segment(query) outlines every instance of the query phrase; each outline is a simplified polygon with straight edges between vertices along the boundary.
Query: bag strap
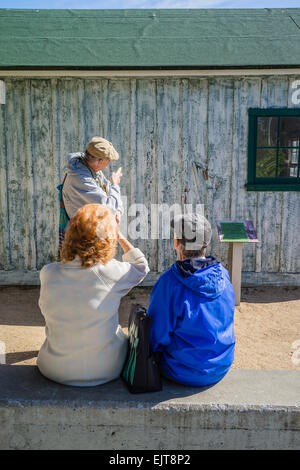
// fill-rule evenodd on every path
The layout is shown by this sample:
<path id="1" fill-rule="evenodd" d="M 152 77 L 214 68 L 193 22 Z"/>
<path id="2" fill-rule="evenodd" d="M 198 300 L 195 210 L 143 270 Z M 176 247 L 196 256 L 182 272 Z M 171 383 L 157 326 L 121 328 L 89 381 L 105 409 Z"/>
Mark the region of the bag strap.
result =
<path id="1" fill-rule="evenodd" d="M 63 182 L 61 188 L 61 199 L 60 208 L 64 210 L 68 219 L 69 221 L 70 219 L 65 208 L 64 202 L 63 199 L 63 192 L 62 194 L 63 187 L 67 176 L 67 172 L 64 177 Z"/>

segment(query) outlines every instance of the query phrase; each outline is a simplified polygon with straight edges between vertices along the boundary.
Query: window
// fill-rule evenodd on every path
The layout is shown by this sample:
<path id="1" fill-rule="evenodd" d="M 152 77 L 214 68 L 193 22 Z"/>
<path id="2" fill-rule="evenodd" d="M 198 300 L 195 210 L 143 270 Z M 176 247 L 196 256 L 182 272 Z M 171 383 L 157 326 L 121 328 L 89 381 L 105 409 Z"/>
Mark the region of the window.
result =
<path id="1" fill-rule="evenodd" d="M 299 157 L 300 139 L 300 108 L 275 108 L 267 109 L 249 108 L 249 115 L 248 165 L 248 181 L 246 185 L 247 190 L 278 190 L 282 191 L 293 190 L 300 190 L 300 161 Z"/>

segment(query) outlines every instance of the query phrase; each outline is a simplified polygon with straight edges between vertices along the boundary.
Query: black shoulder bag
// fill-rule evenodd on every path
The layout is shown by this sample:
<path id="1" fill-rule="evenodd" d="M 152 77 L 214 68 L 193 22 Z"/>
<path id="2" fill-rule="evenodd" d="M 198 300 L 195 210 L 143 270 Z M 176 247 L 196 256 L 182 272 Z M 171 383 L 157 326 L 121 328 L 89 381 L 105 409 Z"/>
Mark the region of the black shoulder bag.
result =
<path id="1" fill-rule="evenodd" d="M 129 336 L 127 357 L 121 375 L 131 393 L 142 393 L 153 392 L 162 390 L 162 383 L 159 368 L 158 355 L 151 350 L 150 343 L 150 326 L 153 320 L 147 314 L 146 310 L 142 305 L 133 303 L 132 306 L 128 326 L 128 334 Z"/>

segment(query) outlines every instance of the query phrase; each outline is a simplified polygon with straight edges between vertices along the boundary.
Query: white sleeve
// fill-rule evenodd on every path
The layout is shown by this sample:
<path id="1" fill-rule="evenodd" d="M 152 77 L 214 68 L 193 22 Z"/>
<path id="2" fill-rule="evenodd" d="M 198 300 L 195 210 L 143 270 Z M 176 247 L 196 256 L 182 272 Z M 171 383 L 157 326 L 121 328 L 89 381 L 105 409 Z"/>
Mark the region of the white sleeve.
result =
<path id="1" fill-rule="evenodd" d="M 133 248 L 123 255 L 123 261 L 119 261 L 114 259 L 105 265 L 100 264 L 93 267 L 94 272 L 101 281 L 103 283 L 107 285 L 108 289 L 117 293 L 117 292 L 123 296 L 132 288 L 140 283 L 145 277 L 149 271 L 148 263 L 143 253 L 137 248 Z"/>
<path id="2" fill-rule="evenodd" d="M 139 248 L 133 248 L 126 253 L 122 255 L 123 262 L 119 264 L 123 265 L 122 266 L 119 278 L 114 287 L 116 291 L 122 294 L 122 296 L 126 295 L 132 288 L 142 282 L 142 281 L 150 270 L 146 259 L 144 255 Z"/>

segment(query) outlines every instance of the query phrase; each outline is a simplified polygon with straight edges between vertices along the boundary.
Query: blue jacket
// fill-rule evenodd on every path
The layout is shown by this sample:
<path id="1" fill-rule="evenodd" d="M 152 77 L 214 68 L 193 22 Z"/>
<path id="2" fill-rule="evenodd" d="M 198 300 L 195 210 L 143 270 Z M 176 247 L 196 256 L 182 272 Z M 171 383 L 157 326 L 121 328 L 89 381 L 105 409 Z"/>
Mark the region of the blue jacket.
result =
<path id="1" fill-rule="evenodd" d="M 193 386 L 205 386 L 218 382 L 228 371 L 233 361 L 235 341 L 233 326 L 235 304 L 234 291 L 227 271 L 222 264 L 212 257 L 207 257 L 203 259 L 190 259 L 176 262 L 165 272 L 159 278 L 152 291 L 148 308 L 148 314 L 153 320 L 151 327 L 150 338 L 152 349 L 161 352 L 161 367 L 168 377 L 177 382 Z"/>

